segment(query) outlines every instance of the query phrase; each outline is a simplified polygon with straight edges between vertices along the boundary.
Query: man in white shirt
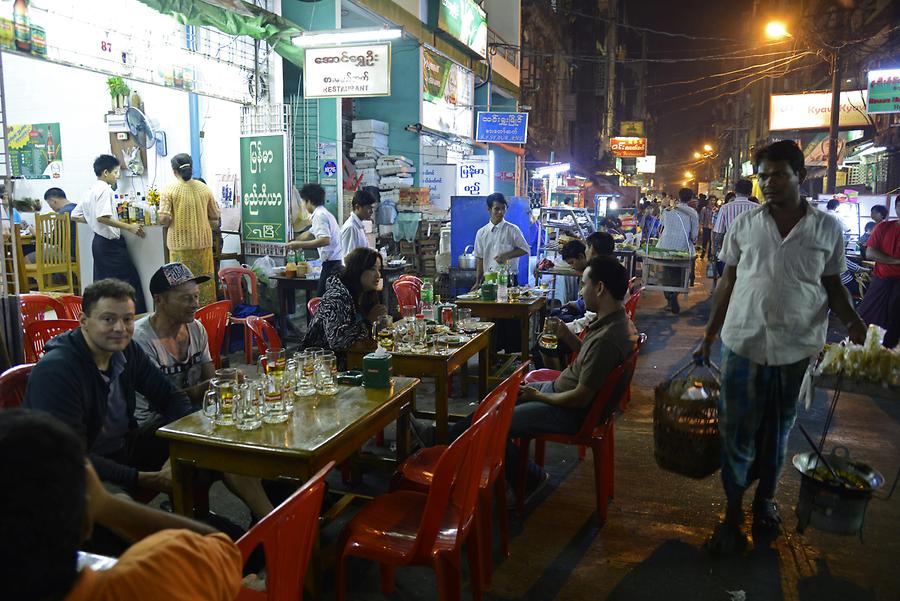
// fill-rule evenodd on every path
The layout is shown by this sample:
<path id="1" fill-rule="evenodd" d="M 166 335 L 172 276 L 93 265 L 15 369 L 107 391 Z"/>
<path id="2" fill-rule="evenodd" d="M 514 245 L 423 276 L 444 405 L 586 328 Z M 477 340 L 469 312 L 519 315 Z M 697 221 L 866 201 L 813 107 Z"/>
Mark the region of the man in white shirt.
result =
<path id="1" fill-rule="evenodd" d="M 143 287 L 133 262 L 128 254 L 126 243 L 121 234 L 121 229 L 143 238 L 145 233 L 142 225 L 126 223 L 117 219 L 117 208 L 113 193 L 112 185 L 116 185 L 120 170 L 118 159 L 112 155 L 104 154 L 95 159 L 93 167 L 97 180 L 88 192 L 88 198 L 73 209 L 70 217 L 77 220 L 83 217 L 94 233 L 92 242 L 93 280 L 97 281 L 107 278 L 116 278 L 131 284 L 135 291 L 135 310 L 137 314 L 145 313 L 147 309 L 143 293 Z"/>
<path id="2" fill-rule="evenodd" d="M 825 345 L 829 308 L 848 328 L 851 340 L 862 343 L 867 328 L 854 309 L 839 276 L 845 270 L 844 243 L 840 224 L 835 218 L 811 207 L 800 195 L 799 188 L 806 174 L 803 153 L 794 141 L 780 141 L 758 150 L 754 158 L 766 204 L 743 214 L 732 223 L 726 235 L 720 257 L 727 265 L 714 294 L 712 310 L 703 340 L 694 352 L 695 358 L 708 360 L 712 344 L 720 328 L 723 342 L 719 410 L 719 427 L 723 443 L 722 479 L 727 499 L 726 516 L 707 543 L 711 551 L 724 553 L 742 550 L 747 541 L 742 531 L 744 493 L 754 479 L 760 479 L 753 504 L 754 535 L 776 533 L 780 520 L 774 497 L 787 446 L 787 441 L 796 417 L 796 406 L 802 381 L 810 361 Z"/>
<path id="3" fill-rule="evenodd" d="M 529 253 L 530 247 L 519 227 L 505 220 L 508 204 L 503 194 L 499 193 L 493 193 L 487 197 L 487 206 L 490 216 L 490 222 L 478 230 L 475 237 L 474 252 L 476 259 L 476 280 L 473 290 L 479 288 L 483 280 L 484 274 L 504 263 L 508 266 L 511 279 L 511 285 L 517 285 L 518 261 L 514 260 Z"/>
<path id="4" fill-rule="evenodd" d="M 322 268 L 316 295 L 321 298 L 324 294 L 328 278 L 341 266 L 343 258 L 340 244 L 341 240 L 340 230 L 335 217 L 325 208 L 325 189 L 319 184 L 311 183 L 303 186 L 300 195 L 306 209 L 310 214 L 311 227 L 298 238 L 286 244 L 288 249 L 317 249 L 322 264 Z"/>
<path id="5" fill-rule="evenodd" d="M 364 189 L 360 189 L 354 195 L 352 202 L 352 212 L 341 228 L 340 239 L 341 251 L 345 259 L 354 248 L 368 248 L 368 242 L 363 222 L 371 220 L 374 213 L 377 200 L 370 192 Z"/>

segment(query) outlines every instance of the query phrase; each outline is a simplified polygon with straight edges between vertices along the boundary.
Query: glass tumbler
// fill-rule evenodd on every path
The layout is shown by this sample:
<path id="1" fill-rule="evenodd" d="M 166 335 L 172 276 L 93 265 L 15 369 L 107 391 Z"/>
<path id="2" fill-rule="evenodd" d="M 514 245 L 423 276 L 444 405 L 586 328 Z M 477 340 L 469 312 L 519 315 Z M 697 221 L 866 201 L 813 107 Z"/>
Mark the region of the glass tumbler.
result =
<path id="1" fill-rule="evenodd" d="M 337 393 L 336 374 L 336 360 L 334 356 L 320 356 L 317 362 L 316 369 L 316 392 L 321 395 L 333 395 Z"/>

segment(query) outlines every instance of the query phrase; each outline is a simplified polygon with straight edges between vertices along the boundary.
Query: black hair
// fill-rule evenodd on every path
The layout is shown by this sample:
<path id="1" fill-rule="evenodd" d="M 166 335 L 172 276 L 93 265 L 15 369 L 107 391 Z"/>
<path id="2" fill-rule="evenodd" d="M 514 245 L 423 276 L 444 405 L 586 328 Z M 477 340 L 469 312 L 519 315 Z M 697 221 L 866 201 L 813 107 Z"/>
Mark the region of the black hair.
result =
<path id="1" fill-rule="evenodd" d="M 82 539 L 86 509 L 86 477 L 84 444 L 72 429 L 48 413 L 17 408 L 0 411 L 0 497 L 0 579 L 4 598 L 25 600 L 62 599 L 68 594 L 78 577 L 77 552 Z"/>
<path id="2" fill-rule="evenodd" d="M 303 200 L 308 201 L 315 206 L 321 206 L 325 204 L 325 190 L 319 183 L 308 183 L 303 186 L 300 191 L 300 195 Z"/>
<path id="3" fill-rule="evenodd" d="M 185 181 L 190 181 L 192 177 L 193 168 L 191 156 L 185 153 L 180 153 L 171 158 L 171 165 L 173 170 Z"/>
<path id="4" fill-rule="evenodd" d="M 628 278 L 626 269 L 618 260 L 611 256 L 599 256 L 591 259 L 588 266 L 589 268 L 588 277 L 594 284 L 603 283 L 615 300 L 619 301 L 624 300 L 628 285 Z"/>
<path id="5" fill-rule="evenodd" d="M 377 186 L 364 186 L 360 189 L 367 191 L 376 199 L 376 202 L 380 202 L 381 199 L 380 190 Z"/>
<path id="6" fill-rule="evenodd" d="M 131 299 L 134 303 L 136 295 L 135 290 L 128 282 L 113 278 L 107 278 L 94 282 L 86 287 L 83 293 L 82 304 L 82 311 L 85 316 L 89 316 L 95 305 L 103 298 L 113 298 L 117 300 L 122 300 Z"/>
<path id="7" fill-rule="evenodd" d="M 732 191 L 729 191 L 729 192 L 725 194 L 723 204 L 730 202 L 736 197 L 736 192 Z M 751 192 L 752 190 L 752 183 L 751 185 Z"/>
<path id="8" fill-rule="evenodd" d="M 492 209 L 494 203 L 498 202 L 504 204 L 502 205 L 508 206 L 507 200 L 503 194 L 498 192 L 496 192 L 487 196 L 486 202 L 488 209 Z"/>
<path id="9" fill-rule="evenodd" d="M 873 223 L 875 222 L 869 221 L 864 227 L 864 231 L 867 232 L 874 230 L 874 229 L 877 224 Z"/>
<path id="10" fill-rule="evenodd" d="M 594 232 L 587 237 L 586 240 L 587 245 L 593 250 L 593 254 L 596 256 L 612 255 L 615 250 L 615 241 L 611 234 L 604 232 Z"/>
<path id="11" fill-rule="evenodd" d="M 831 211 L 832 210 L 836 210 L 840 203 L 839 202 L 836 198 L 833 198 L 829 199 L 826 205 L 826 209 Z"/>
<path id="12" fill-rule="evenodd" d="M 54 197 L 66 199 L 67 198 L 65 193 L 62 189 L 57 187 L 54 187 L 49 189 L 45 192 L 43 197 L 45 201 L 50 199 L 48 198 Z"/>
<path id="13" fill-rule="evenodd" d="M 356 191 L 351 202 L 353 207 L 360 206 L 368 206 L 376 204 L 378 201 L 375 196 L 365 189 L 361 189 Z"/>
<path id="14" fill-rule="evenodd" d="M 694 194 L 692 189 L 688 188 L 681 188 L 678 192 L 678 197 L 681 202 L 687 203 L 693 198 Z"/>
<path id="15" fill-rule="evenodd" d="M 754 153 L 753 164 L 758 168 L 759 164 L 764 160 L 775 162 L 779 162 L 783 161 L 788 162 L 794 173 L 799 175 L 801 172 L 805 172 L 805 161 L 803 153 L 797 144 L 792 140 L 782 140 L 760 148 Z"/>
<path id="16" fill-rule="evenodd" d="M 753 189 L 753 184 L 750 180 L 746 179 L 739 179 L 735 184 L 734 190 L 736 194 L 739 194 L 743 196 L 748 196 L 752 193 Z"/>
<path id="17" fill-rule="evenodd" d="M 115 156 L 107 154 L 101 154 L 94 160 L 93 167 L 94 172 L 97 177 L 101 176 L 106 171 L 111 171 L 119 166 L 119 161 Z"/>
<path id="18" fill-rule="evenodd" d="M 383 268 L 381 255 L 376 251 L 370 248 L 359 247 L 350 252 L 344 259 L 344 266 L 340 276 L 341 280 L 352 296 L 356 305 L 356 309 L 364 316 L 368 314 L 371 309 L 381 301 L 381 295 L 376 291 L 363 291 L 361 285 L 361 277 L 363 273 L 379 264 Z"/>
<path id="19" fill-rule="evenodd" d="M 564 261 L 581 256 L 585 255 L 586 251 L 586 247 L 584 243 L 578 240 L 571 240 L 565 244 L 561 250 L 561 256 Z"/>
<path id="20" fill-rule="evenodd" d="M 887 218 L 889 212 L 887 206 L 883 205 L 874 205 L 871 209 L 870 213 L 877 213 L 881 214 L 882 218 L 885 219 Z M 900 196 L 897 197 L 900 198 Z"/>

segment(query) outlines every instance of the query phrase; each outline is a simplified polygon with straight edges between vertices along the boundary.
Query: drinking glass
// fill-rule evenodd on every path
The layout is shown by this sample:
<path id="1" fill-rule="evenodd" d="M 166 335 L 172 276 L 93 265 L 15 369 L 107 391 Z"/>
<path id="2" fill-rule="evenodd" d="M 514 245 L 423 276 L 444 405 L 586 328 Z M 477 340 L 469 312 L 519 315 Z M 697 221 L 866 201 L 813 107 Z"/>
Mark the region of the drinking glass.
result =
<path id="1" fill-rule="evenodd" d="M 290 415 L 286 408 L 285 397 L 283 387 L 283 382 L 281 378 L 277 378 L 272 374 L 266 374 L 263 379 L 265 411 L 263 421 L 271 424 L 278 423 L 282 423 L 288 419 Z"/>
<path id="2" fill-rule="evenodd" d="M 334 356 L 321 356 L 316 365 L 316 393 L 323 395 L 333 395 L 337 393 L 336 376 L 336 360 Z"/>
<path id="3" fill-rule="evenodd" d="M 444 355 L 449 354 L 449 343 L 446 335 L 436 335 L 434 338 L 434 350 L 435 354 Z"/>
<path id="4" fill-rule="evenodd" d="M 417 308 L 415 305 L 405 305 L 401 307 L 401 316 L 404 321 L 410 321 L 414 320 Z"/>
<path id="5" fill-rule="evenodd" d="M 558 346 L 558 341 L 557 330 L 559 322 L 559 319 L 555 317 L 546 318 L 543 331 L 540 337 L 539 343 L 540 347 L 549 350 L 555 350 Z"/>
<path id="6" fill-rule="evenodd" d="M 454 316 L 452 307 L 443 307 L 441 313 L 441 322 L 450 330 L 454 329 Z"/>
<path id="7" fill-rule="evenodd" d="M 466 329 L 471 327 L 471 323 L 472 311 L 470 308 L 458 308 L 458 327 L 462 329 Z"/>
<path id="8" fill-rule="evenodd" d="M 234 424 L 233 417 L 233 407 L 237 384 L 234 380 L 222 378 L 215 378 L 210 381 L 211 390 L 215 396 L 215 411 L 213 420 L 216 425 L 226 426 L 230 426 Z"/>
<path id="9" fill-rule="evenodd" d="M 315 355 L 311 352 L 305 351 L 294 355 L 297 359 L 299 367 L 295 390 L 296 395 L 302 397 L 314 396 L 315 392 Z"/>
<path id="10" fill-rule="evenodd" d="M 221 368 L 216 370 L 215 371 L 215 378 L 222 379 L 232 380 L 238 384 L 243 379 L 240 371 L 236 368 Z"/>
<path id="11" fill-rule="evenodd" d="M 248 431 L 258 428 L 262 425 L 263 417 L 263 405 L 258 395 L 258 388 L 256 383 L 246 381 L 239 386 L 234 406 L 234 421 L 236 426 L 239 430 Z"/>
<path id="12" fill-rule="evenodd" d="M 287 361 L 283 378 L 283 387 L 285 398 L 286 409 L 289 413 L 293 411 L 294 403 L 294 392 L 296 388 L 296 383 L 299 371 L 299 366 L 297 361 L 293 359 Z"/>
<path id="13" fill-rule="evenodd" d="M 412 341 L 414 326 L 415 325 L 408 320 L 404 319 L 396 323 L 393 328 L 393 332 L 394 350 L 401 352 L 410 352 L 412 345 Z"/>
<path id="14" fill-rule="evenodd" d="M 394 346 L 393 320 L 391 316 L 383 315 L 378 317 L 373 325 L 373 337 L 381 347 L 388 351 L 392 350 Z"/>

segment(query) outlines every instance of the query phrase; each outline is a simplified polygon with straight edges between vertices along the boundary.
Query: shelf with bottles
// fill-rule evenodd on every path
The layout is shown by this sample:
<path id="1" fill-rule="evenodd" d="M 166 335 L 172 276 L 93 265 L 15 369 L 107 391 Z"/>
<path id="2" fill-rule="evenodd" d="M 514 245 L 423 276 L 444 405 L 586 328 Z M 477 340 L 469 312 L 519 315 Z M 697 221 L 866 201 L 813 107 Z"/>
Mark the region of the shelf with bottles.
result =
<path id="1" fill-rule="evenodd" d="M 152 194 L 155 190 L 151 189 L 146 196 L 135 193 L 131 194 L 116 194 L 114 198 L 114 202 L 116 206 L 116 218 L 120 221 L 128 223 L 139 223 L 146 226 L 155 225 L 159 225 L 158 220 L 158 193 Z"/>

